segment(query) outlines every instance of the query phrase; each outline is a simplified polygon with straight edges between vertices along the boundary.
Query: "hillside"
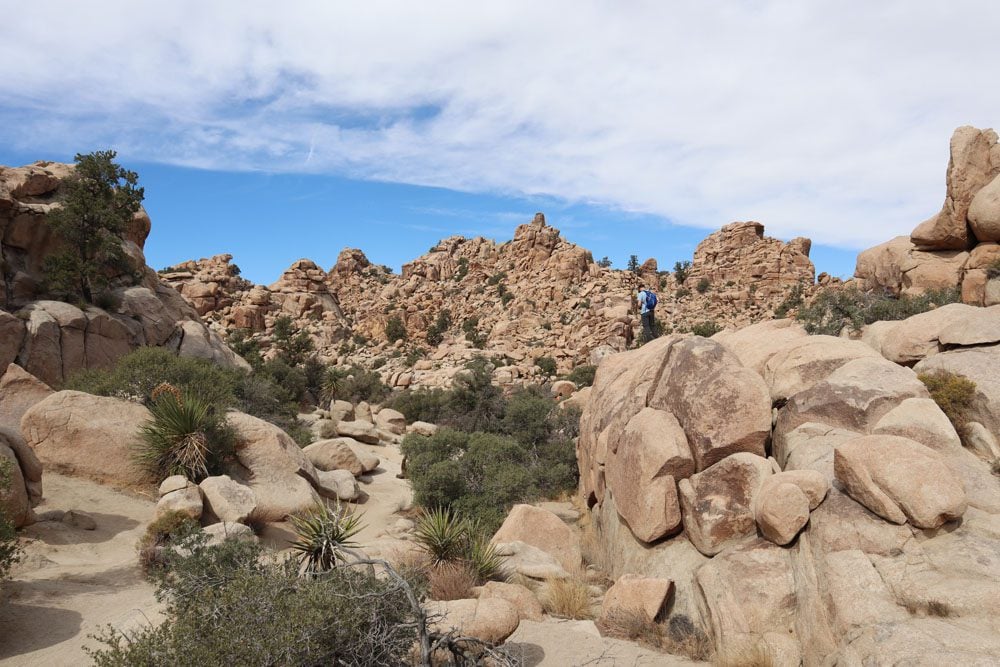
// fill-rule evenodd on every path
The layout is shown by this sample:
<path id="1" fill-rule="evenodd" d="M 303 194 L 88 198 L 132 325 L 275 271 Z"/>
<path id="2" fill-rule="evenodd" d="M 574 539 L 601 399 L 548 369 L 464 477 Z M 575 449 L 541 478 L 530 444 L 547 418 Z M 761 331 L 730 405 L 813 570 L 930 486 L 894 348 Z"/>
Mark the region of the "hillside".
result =
<path id="1" fill-rule="evenodd" d="M 327 272 L 308 259 L 296 261 L 272 286 L 254 285 L 241 278 L 230 254 L 183 263 L 160 272 L 164 281 L 175 288 L 223 336 L 244 328 L 267 348 L 276 318 L 286 316 L 310 333 L 319 352 L 329 361 L 381 368 L 392 386 L 443 386 L 468 357 L 481 352 L 503 360 L 494 376 L 501 385 L 538 374 L 534 361 L 543 356 L 554 358 L 559 373 L 581 364 L 595 363 L 604 355 L 630 348 L 639 332 L 638 319 L 631 298 L 640 282 L 647 281 L 661 295 L 657 314 L 664 331 L 688 331 L 707 322 L 718 327 L 737 327 L 770 318 L 795 289 L 810 291 L 815 281 L 807 238 L 786 243 L 764 236 L 762 224 L 751 222 L 729 224 L 699 244 L 685 278 L 659 271 L 655 260 L 648 260 L 635 272 L 601 267 L 590 251 L 567 241 L 539 212 L 531 222 L 517 227 L 511 240 L 500 244 L 488 239 L 453 236 L 439 242 L 425 254 L 404 265 L 400 276 L 370 262 L 361 250 L 346 248 Z M 406 342 L 389 343 L 385 327 L 397 317 L 406 331 Z"/>

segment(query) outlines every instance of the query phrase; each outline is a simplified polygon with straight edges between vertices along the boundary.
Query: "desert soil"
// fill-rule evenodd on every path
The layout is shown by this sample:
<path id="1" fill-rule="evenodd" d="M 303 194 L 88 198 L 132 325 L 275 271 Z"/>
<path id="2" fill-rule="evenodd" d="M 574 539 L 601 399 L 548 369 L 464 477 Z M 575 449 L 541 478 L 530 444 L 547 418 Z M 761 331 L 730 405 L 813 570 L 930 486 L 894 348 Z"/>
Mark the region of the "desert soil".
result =
<path id="1" fill-rule="evenodd" d="M 126 632 L 161 618 L 152 586 L 144 579 L 137 563 L 135 545 L 153 514 L 155 504 L 151 499 L 125 494 L 89 481 L 50 473 L 45 474 L 45 499 L 35 512 L 80 510 L 96 521 L 96 530 L 87 530 L 57 521 L 41 521 L 21 531 L 26 556 L 0 590 L 0 665 L 46 666 L 81 665 L 91 662 L 83 648 L 100 645 L 90 636 L 109 625 Z M 604 667 L 646 665 L 686 665 L 693 664 L 680 658 L 650 651 L 632 643 L 600 637 L 592 622 L 548 619 L 542 622 L 524 621 L 509 641 L 512 652 L 522 658 L 526 667 L 596 665 Z M 374 555 L 387 555 L 395 549 L 410 546 L 393 534 L 400 517 L 397 512 L 410 506 L 412 496 L 408 483 L 395 477 L 400 470 L 401 457 L 397 447 L 368 446 L 383 462 L 362 486 L 366 496 L 357 507 L 364 515 L 365 528 L 356 540 Z M 292 534 L 283 524 L 272 524 L 263 537 L 273 546 L 281 548 Z"/>

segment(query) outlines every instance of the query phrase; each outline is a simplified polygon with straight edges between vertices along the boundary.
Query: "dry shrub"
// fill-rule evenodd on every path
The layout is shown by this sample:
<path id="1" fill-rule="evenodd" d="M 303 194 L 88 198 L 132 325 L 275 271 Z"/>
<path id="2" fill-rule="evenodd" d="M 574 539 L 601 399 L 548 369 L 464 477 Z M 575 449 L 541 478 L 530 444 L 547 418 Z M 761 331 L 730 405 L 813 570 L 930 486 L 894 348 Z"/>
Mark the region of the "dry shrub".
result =
<path id="1" fill-rule="evenodd" d="M 628 609 L 610 613 L 600 624 L 602 634 L 638 642 L 649 647 L 671 654 L 686 656 L 694 660 L 711 660 L 714 655 L 712 643 L 705 633 L 695 626 L 686 615 L 674 615 L 666 623 L 651 622 L 642 610 Z M 759 664 L 751 662 L 745 664 L 752 665 Z"/>
<path id="2" fill-rule="evenodd" d="M 952 423 L 960 436 L 965 437 L 965 431 L 969 420 L 968 416 L 976 393 L 976 384 L 967 378 L 948 371 L 938 370 L 919 374 L 918 379 L 925 384 L 931 396 Z"/>
<path id="3" fill-rule="evenodd" d="M 908 599 L 903 602 L 904 607 L 911 615 L 922 616 L 929 616 L 943 618 L 948 618 L 956 615 L 955 611 L 947 603 L 936 600 L 922 600 Z"/>
<path id="4" fill-rule="evenodd" d="M 199 523 L 184 512 L 173 510 L 169 510 L 156 518 L 148 525 L 144 534 L 139 540 L 136 546 L 140 565 L 144 571 L 148 573 L 163 566 L 163 549 L 177 541 L 191 535 L 200 529 Z"/>
<path id="5" fill-rule="evenodd" d="M 573 577 L 562 579 L 547 579 L 541 600 L 543 607 L 548 614 L 559 617 L 578 620 L 585 620 L 590 619 L 594 616 L 591 604 L 589 588 L 587 584 L 579 579 Z"/>
<path id="6" fill-rule="evenodd" d="M 437 563 L 427 571 L 427 578 L 429 586 L 429 594 L 432 599 L 444 601 L 473 598 L 472 588 L 477 585 L 477 574 L 467 563 L 459 561 Z"/>

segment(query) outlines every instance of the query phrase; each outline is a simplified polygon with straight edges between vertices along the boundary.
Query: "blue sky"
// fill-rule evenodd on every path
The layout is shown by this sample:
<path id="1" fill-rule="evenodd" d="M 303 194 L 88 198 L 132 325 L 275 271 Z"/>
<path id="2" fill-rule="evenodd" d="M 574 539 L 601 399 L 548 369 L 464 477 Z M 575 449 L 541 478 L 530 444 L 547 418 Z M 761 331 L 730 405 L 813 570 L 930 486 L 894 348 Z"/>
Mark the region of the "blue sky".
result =
<path id="1" fill-rule="evenodd" d="M 908 231 L 941 208 L 950 134 L 958 125 L 994 126 L 1000 106 L 1000 87 L 991 84 L 1000 54 L 1000 4 L 992 1 L 848 0 L 718 2 L 484 2 L 371 0 L 363 4 L 293 0 L 279 5 L 233 1 L 152 3 L 53 0 L 26 12 L 12 0 L 1 0 L 0 163 L 21 164 L 42 158 L 67 160 L 76 152 L 113 146 L 124 164 L 140 172 L 155 228 L 146 250 L 153 266 L 229 251 L 252 280 L 269 283 L 291 262 L 305 255 L 327 268 L 343 246 L 359 246 L 375 261 L 397 267 L 445 235 L 476 233 L 504 240 L 538 209 L 571 240 L 622 266 L 629 254 L 656 257 L 664 268 L 690 256 L 696 242 L 728 221 L 757 219 L 776 238 L 811 237 L 816 269 L 849 276 L 857 251 Z"/>

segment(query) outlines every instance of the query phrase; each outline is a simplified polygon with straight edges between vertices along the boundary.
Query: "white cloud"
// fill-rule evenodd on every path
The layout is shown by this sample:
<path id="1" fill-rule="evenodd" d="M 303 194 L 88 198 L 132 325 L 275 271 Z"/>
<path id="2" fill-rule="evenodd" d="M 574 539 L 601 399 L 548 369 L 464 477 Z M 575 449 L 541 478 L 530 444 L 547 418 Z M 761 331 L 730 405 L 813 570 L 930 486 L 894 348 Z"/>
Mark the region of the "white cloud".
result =
<path id="1" fill-rule="evenodd" d="M 818 242 L 860 247 L 906 232 L 941 205 L 949 133 L 960 124 L 995 124 L 1000 94 L 993 75 L 1000 51 L 995 35 L 1000 3 L 989 1 L 923 1 L 577 2 L 191 2 L 49 2 L 25 11 L 20 4 L 0 0 L 0 64 L 0 140 L 22 150 L 79 150 L 113 143 L 124 157 L 216 168 L 322 172 L 478 191 L 549 195 L 660 215 L 678 223 L 712 228 L 734 219 L 758 219 L 778 236 L 808 235 Z"/>

